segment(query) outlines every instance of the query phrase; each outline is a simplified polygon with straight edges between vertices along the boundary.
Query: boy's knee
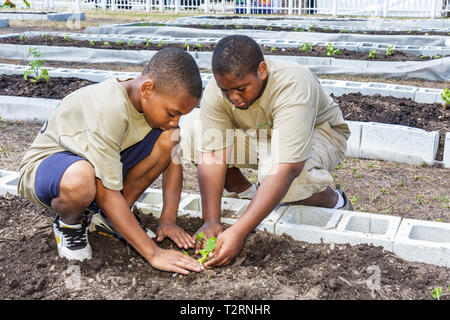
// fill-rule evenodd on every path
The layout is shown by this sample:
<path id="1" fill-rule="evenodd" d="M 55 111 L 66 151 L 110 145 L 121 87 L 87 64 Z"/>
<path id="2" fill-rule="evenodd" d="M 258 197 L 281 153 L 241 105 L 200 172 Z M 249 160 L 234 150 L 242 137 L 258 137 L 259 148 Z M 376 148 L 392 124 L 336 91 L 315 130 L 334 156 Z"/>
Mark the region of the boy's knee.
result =
<path id="1" fill-rule="evenodd" d="M 176 129 L 172 129 L 163 131 L 158 139 L 157 143 L 157 147 L 165 154 L 171 155 L 172 151 L 174 148 L 180 141 L 180 130 L 181 129 L 177 128 Z"/>
<path id="2" fill-rule="evenodd" d="M 79 161 L 76 166 L 70 167 L 66 171 L 61 180 L 60 187 L 60 198 L 63 200 L 73 202 L 82 207 L 87 207 L 94 201 L 96 193 L 95 174 L 93 167 L 86 161 Z"/>

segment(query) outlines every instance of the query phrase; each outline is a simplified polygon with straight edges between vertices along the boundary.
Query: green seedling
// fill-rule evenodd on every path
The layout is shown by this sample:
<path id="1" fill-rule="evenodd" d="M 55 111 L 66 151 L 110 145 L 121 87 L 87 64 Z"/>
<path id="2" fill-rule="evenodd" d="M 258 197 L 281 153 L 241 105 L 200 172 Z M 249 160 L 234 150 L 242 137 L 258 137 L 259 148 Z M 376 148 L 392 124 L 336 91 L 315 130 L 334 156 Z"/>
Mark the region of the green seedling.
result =
<path id="1" fill-rule="evenodd" d="M 106 41 L 104 42 L 104 46 L 110 46 L 110 42 Z"/>
<path id="2" fill-rule="evenodd" d="M 64 38 L 65 41 L 70 42 L 71 40 L 69 36 L 67 35 L 65 35 Z"/>
<path id="3" fill-rule="evenodd" d="M 93 40 L 91 40 L 90 43 L 91 46 L 95 46 L 95 41 Z"/>
<path id="4" fill-rule="evenodd" d="M 128 47 L 129 46 L 133 45 L 133 41 L 131 38 L 127 43 Z"/>
<path id="5" fill-rule="evenodd" d="M 444 103 L 442 103 L 442 106 L 443 110 L 446 110 L 447 106 L 450 105 L 450 90 L 449 88 L 445 88 L 441 94 L 441 96 L 444 101 Z"/>
<path id="6" fill-rule="evenodd" d="M 394 52 L 392 48 L 392 46 L 388 46 L 386 54 L 387 56 L 391 56 L 395 53 Z"/>
<path id="7" fill-rule="evenodd" d="M 442 295 L 442 289 L 441 287 L 438 287 L 434 288 L 431 292 L 431 294 L 435 299 L 440 300 L 440 298 Z"/>
<path id="8" fill-rule="evenodd" d="M 160 40 L 157 45 L 157 47 L 162 48 L 160 47 L 164 46 L 164 42 L 161 40 Z"/>
<path id="9" fill-rule="evenodd" d="M 269 31 L 272 31 L 272 27 L 271 26 L 267 26 L 265 29 Z"/>
<path id="10" fill-rule="evenodd" d="M 195 49 L 201 49 L 202 48 L 202 44 L 200 43 L 196 43 L 195 45 Z"/>
<path id="11" fill-rule="evenodd" d="M 442 57 L 440 55 L 436 55 L 432 58 L 435 59 L 439 59 Z"/>
<path id="12" fill-rule="evenodd" d="M 189 43 L 185 43 L 184 46 L 186 50 L 186 51 L 190 51 L 190 44 Z"/>
<path id="13" fill-rule="evenodd" d="M 146 39 L 145 45 L 147 48 L 150 44 L 150 39 Z"/>
<path id="14" fill-rule="evenodd" d="M 334 49 L 333 45 L 330 42 L 329 44 L 328 42 L 327 51 L 326 55 L 329 56 L 339 55 L 340 54 L 340 50 L 338 49 Z"/>
<path id="15" fill-rule="evenodd" d="M 270 52 L 273 53 L 277 51 L 277 48 L 273 46 L 270 48 Z"/>
<path id="16" fill-rule="evenodd" d="M 120 47 L 123 43 L 123 41 L 122 40 L 118 40 L 117 43 Z"/>
<path id="17" fill-rule="evenodd" d="M 26 40 L 26 36 L 22 34 L 19 36 L 19 38 L 21 41 L 25 41 Z"/>
<path id="18" fill-rule="evenodd" d="M 200 258 L 196 261 L 200 262 L 203 265 L 206 261 L 208 257 L 208 255 L 212 252 L 216 245 L 216 238 L 214 237 L 206 238 L 205 234 L 203 232 L 199 232 L 197 236 L 197 242 L 201 243 L 203 239 L 204 240 L 206 241 L 204 249 L 199 249 L 199 253 L 201 254 L 201 258 Z"/>
<path id="19" fill-rule="evenodd" d="M 296 27 L 292 30 L 298 32 L 302 32 L 305 30 L 301 27 Z"/>
<path id="20" fill-rule="evenodd" d="M 306 52 L 309 50 L 313 50 L 314 45 L 307 42 L 303 42 L 301 47 L 300 50 Z"/>
<path id="21" fill-rule="evenodd" d="M 368 57 L 371 59 L 374 59 L 376 54 L 376 50 L 371 50 L 369 54 L 368 53 Z"/>
<path id="22" fill-rule="evenodd" d="M 48 72 L 46 68 L 43 68 L 43 64 L 45 61 L 41 59 L 42 55 L 38 50 L 37 48 L 30 48 L 29 53 L 33 55 L 34 59 L 29 62 L 31 69 L 25 71 L 23 76 L 25 81 L 30 81 L 34 83 L 42 79 L 44 79 L 47 83 L 49 79 L 49 77 Z M 33 77 L 29 79 L 28 78 L 29 76 Z"/>

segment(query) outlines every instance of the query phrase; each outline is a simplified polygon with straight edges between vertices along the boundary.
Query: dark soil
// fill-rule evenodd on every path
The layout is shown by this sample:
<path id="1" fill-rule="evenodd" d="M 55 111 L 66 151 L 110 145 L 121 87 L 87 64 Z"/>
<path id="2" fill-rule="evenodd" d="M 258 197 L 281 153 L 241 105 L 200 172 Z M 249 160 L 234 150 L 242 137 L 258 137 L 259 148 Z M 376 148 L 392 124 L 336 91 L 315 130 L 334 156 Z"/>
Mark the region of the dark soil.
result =
<path id="1" fill-rule="evenodd" d="M 339 104 L 344 114 L 344 118 L 348 120 L 368 122 L 369 121 L 403 125 L 407 126 L 420 128 L 429 131 L 438 131 L 440 134 L 440 141 L 437 159 L 442 161 L 445 133 L 450 131 L 450 109 L 443 110 L 442 105 L 438 103 L 431 104 L 417 103 L 410 99 L 403 99 L 391 97 L 384 97 L 379 95 L 365 96 L 358 93 L 354 93 L 344 95 L 340 97 L 334 97 L 335 101 Z M 48 83 L 42 80 L 36 83 L 30 83 L 25 81 L 21 75 L 0 75 L 0 95 L 9 95 L 46 98 L 60 99 L 77 89 L 89 85 L 95 82 L 73 78 L 50 78 Z"/>
<path id="2" fill-rule="evenodd" d="M 86 40 L 65 39 L 62 37 L 46 36 L 40 37 L 33 37 L 22 39 L 18 37 L 14 38 L 4 38 L 0 39 L 0 43 L 24 45 L 42 45 L 72 47 L 82 47 L 102 49 L 129 50 L 158 50 L 169 47 L 175 47 L 183 50 L 187 50 L 186 44 L 176 43 L 131 43 L 125 42 L 121 43 L 108 41 L 110 42 L 98 41 L 92 43 Z M 374 58 L 369 58 L 369 52 L 360 52 L 344 49 L 339 49 L 339 54 L 327 55 L 328 50 L 326 46 L 315 46 L 310 49 L 305 49 L 294 47 L 289 47 L 283 48 L 260 45 L 264 55 L 306 56 L 311 57 L 327 57 L 329 56 L 340 59 L 368 60 L 385 61 L 420 61 L 434 58 L 427 56 L 421 57 L 398 51 L 393 51 L 392 55 L 387 55 L 386 51 L 377 53 Z M 193 44 L 189 44 L 189 51 L 210 52 L 214 50 L 215 44 L 202 43 L 201 45 Z"/>
<path id="3" fill-rule="evenodd" d="M 78 89 L 94 83 L 96 83 L 91 81 L 77 78 L 57 78 L 50 77 L 47 83 L 42 79 L 34 83 L 24 80 L 22 75 L 0 75 L 0 95 L 7 95 L 29 97 L 39 98 L 60 99 L 64 98 L 65 96 Z"/>
<path id="4" fill-rule="evenodd" d="M 447 36 L 446 32 L 432 31 L 421 31 L 417 30 L 397 31 L 373 30 L 364 31 L 358 30 L 336 30 L 329 28 L 325 28 L 314 26 L 313 24 L 307 28 L 282 26 L 270 26 L 254 24 L 250 25 L 223 24 L 223 25 L 204 23 L 206 24 L 192 24 L 186 25 L 182 24 L 178 25 L 174 24 L 170 24 L 170 26 L 176 26 L 188 28 L 205 29 L 234 30 L 244 29 L 272 31 L 280 32 L 278 31 L 293 32 L 308 32 L 331 33 L 348 33 L 359 34 L 382 35 L 432 35 Z M 150 23 L 144 22 L 138 25 L 141 26 L 165 26 L 165 23 Z"/>
<path id="5" fill-rule="evenodd" d="M 89 241 L 93 250 L 93 259 L 79 263 L 58 257 L 55 241 L 51 227 L 55 212 L 39 208 L 16 196 L 0 196 L 0 287 L 0 299 L 134 299 L 157 300 L 188 299 L 196 300 L 211 299 L 215 300 L 308 299 L 406 299 L 434 299 L 430 293 L 437 285 L 443 288 L 442 301 L 450 298 L 447 288 L 450 280 L 449 268 L 405 261 L 379 247 L 369 245 L 313 244 L 296 241 L 286 236 L 278 236 L 260 231 L 251 233 L 247 238 L 241 253 L 230 265 L 184 276 L 154 269 L 132 249 L 119 240 L 89 233 Z M 201 225 L 201 218 L 179 217 L 178 224 L 192 235 Z M 152 230 L 156 229 L 158 222 L 152 215 L 139 215 Z M 166 239 L 158 246 L 178 250 L 171 240 Z"/>

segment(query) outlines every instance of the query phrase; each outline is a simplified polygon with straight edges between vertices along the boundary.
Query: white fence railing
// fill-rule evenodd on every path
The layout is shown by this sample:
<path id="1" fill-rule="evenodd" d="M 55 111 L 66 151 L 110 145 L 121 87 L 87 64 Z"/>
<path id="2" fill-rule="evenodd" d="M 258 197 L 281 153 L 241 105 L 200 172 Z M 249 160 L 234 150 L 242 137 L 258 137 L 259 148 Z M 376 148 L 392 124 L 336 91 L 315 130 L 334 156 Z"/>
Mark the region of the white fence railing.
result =
<path id="1" fill-rule="evenodd" d="M 33 9 L 44 10 L 60 9 L 67 10 L 86 10 L 95 9 L 116 11 L 117 10 L 128 10 L 152 12 L 185 13 L 183 12 L 241 14 L 275 14 L 298 15 L 306 14 L 345 15 L 391 17 L 397 16 L 410 17 L 427 17 L 434 18 L 450 16 L 450 0 L 33 0 L 29 1 Z M 13 0 L 19 9 L 25 7 L 21 0 Z"/>

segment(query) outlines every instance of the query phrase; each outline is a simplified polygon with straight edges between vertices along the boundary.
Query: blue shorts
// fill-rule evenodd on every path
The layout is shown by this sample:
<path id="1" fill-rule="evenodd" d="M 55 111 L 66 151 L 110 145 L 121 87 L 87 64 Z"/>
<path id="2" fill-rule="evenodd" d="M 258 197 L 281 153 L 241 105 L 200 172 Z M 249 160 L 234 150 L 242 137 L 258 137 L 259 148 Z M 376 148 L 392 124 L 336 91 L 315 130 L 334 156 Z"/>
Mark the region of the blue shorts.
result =
<path id="1" fill-rule="evenodd" d="M 49 156 L 44 160 L 43 160 L 37 169 L 35 180 L 35 192 L 40 201 L 46 205 L 51 206 L 51 200 L 56 197 L 59 197 L 59 186 L 61 178 L 68 167 L 75 162 L 81 160 L 85 160 L 84 158 L 68 151 L 64 151 Z M 123 165 L 123 179 L 130 169 L 149 155 L 163 130 L 157 129 L 152 129 L 149 133 L 143 140 L 128 148 L 122 151 L 120 155 L 121 161 Z"/>

